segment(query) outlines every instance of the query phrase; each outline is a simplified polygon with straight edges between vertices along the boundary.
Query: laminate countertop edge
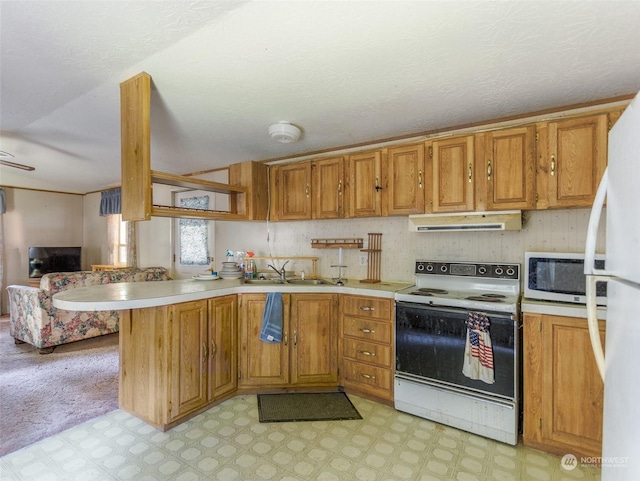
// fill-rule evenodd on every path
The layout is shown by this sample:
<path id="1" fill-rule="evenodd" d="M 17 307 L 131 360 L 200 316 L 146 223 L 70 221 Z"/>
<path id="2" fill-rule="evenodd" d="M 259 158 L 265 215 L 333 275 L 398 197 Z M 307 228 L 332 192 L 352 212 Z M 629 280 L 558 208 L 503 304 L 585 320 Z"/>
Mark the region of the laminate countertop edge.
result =
<path id="1" fill-rule="evenodd" d="M 193 279 L 183 279 L 181 280 L 116 283 L 71 289 L 57 293 L 53 296 L 53 306 L 59 309 L 75 311 L 94 311 L 119 310 L 155 307 L 234 294 L 278 292 L 299 293 L 334 293 L 369 296 L 385 298 L 393 298 L 396 291 L 409 287 L 414 283 L 388 282 L 383 281 L 375 284 L 361 283 L 357 280 L 349 281 L 343 286 L 327 284 L 305 286 L 281 285 L 249 285 L 238 279 L 199 280 Z"/>

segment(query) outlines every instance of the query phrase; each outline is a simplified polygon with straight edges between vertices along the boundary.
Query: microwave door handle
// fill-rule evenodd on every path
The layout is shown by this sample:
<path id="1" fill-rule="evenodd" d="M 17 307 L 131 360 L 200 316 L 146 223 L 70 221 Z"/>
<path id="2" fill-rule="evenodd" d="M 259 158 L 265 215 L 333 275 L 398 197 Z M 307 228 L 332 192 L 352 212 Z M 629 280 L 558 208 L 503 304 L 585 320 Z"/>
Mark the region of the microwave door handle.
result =
<path id="1" fill-rule="evenodd" d="M 595 269 L 595 255 L 598 230 L 602 211 L 607 192 L 608 169 L 605 169 L 596 194 L 590 215 L 587 229 L 587 233 L 585 247 L 584 272 L 587 275 L 606 275 L 605 269 Z"/>
<path id="2" fill-rule="evenodd" d="M 596 300 L 596 282 L 606 282 L 610 278 L 604 276 L 588 275 L 586 278 L 586 296 L 587 320 L 591 344 L 598 370 L 603 381 L 605 380 L 605 359 L 599 331 Z"/>

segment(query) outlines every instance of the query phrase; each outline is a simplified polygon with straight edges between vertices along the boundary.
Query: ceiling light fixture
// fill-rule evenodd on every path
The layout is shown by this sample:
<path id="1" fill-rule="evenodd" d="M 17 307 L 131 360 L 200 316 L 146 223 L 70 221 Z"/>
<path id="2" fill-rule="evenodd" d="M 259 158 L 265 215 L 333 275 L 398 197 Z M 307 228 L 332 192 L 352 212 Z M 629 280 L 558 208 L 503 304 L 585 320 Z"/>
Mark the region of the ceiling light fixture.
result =
<path id="1" fill-rule="evenodd" d="M 280 121 L 279 123 L 271 125 L 269 128 L 269 134 L 271 138 L 281 143 L 292 143 L 296 142 L 299 138 L 301 134 L 301 130 L 287 121 Z"/>
<path id="2" fill-rule="evenodd" d="M 35 170 L 35 168 L 30 166 L 9 161 L 4 159 L 14 158 L 14 155 L 8 152 L 4 151 L 0 151 L 0 164 L 8 167 L 17 168 L 22 170 L 31 171 Z"/>
<path id="3" fill-rule="evenodd" d="M 5 165 L 3 166 L 11 167 L 27 171 L 34 171 L 35 169 L 34 167 L 23 164 L 16 163 L 0 159 L 0 165 Z"/>

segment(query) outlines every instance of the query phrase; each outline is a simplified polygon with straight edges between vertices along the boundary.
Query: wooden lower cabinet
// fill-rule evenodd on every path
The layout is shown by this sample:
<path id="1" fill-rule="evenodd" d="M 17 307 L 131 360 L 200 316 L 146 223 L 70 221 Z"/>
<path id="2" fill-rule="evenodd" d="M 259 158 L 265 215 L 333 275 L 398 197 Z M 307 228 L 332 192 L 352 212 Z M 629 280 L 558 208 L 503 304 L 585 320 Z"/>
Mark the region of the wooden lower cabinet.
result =
<path id="1" fill-rule="evenodd" d="M 232 396 L 237 389 L 237 374 L 236 295 L 208 299 L 150 308 L 132 309 L 120 322 L 120 373 L 119 400 L 120 408 L 137 416 L 154 426 L 163 430 L 171 427 L 187 417 L 203 410 L 214 402 Z"/>
<path id="2" fill-rule="evenodd" d="M 304 294 L 283 294 L 283 340 L 279 343 L 262 342 L 259 337 L 266 298 L 266 294 L 241 294 L 239 313 L 240 363 L 239 387 L 245 389 L 270 388 L 325 387 L 338 386 L 337 347 L 338 294 Z"/>
<path id="3" fill-rule="evenodd" d="M 592 351 L 586 319 L 542 314 L 524 314 L 523 325 L 524 407 L 524 423 L 523 444 L 559 455 L 570 454 L 577 456 L 601 456 L 603 407 L 603 383 L 600 378 Z M 600 320 L 600 333 L 604 344 L 605 322 Z"/>
<path id="4" fill-rule="evenodd" d="M 393 300 L 389 299 L 352 295 L 341 295 L 340 349 L 340 382 L 347 390 L 380 400 L 388 404 L 393 403 L 393 374 L 394 370 L 393 343 Z"/>

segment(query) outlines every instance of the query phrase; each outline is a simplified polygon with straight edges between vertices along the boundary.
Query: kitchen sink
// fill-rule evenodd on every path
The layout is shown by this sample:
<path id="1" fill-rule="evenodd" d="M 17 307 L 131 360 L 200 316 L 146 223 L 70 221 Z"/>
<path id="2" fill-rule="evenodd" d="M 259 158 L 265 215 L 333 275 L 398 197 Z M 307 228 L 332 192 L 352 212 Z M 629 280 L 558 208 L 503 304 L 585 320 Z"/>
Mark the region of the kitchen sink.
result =
<path id="1" fill-rule="evenodd" d="M 246 279 L 245 282 L 246 284 L 257 285 L 317 285 L 322 285 L 331 284 L 327 281 L 322 279 L 287 279 L 286 283 L 284 283 L 279 279 L 270 278 L 272 279 Z"/>
<path id="2" fill-rule="evenodd" d="M 245 284 L 262 285 L 276 285 L 283 284 L 283 282 L 279 279 L 245 279 Z"/>
<path id="3" fill-rule="evenodd" d="M 321 279 L 291 279 L 286 281 L 288 282 L 286 283 L 293 285 L 322 285 L 329 284 L 329 282 L 325 280 Z"/>

